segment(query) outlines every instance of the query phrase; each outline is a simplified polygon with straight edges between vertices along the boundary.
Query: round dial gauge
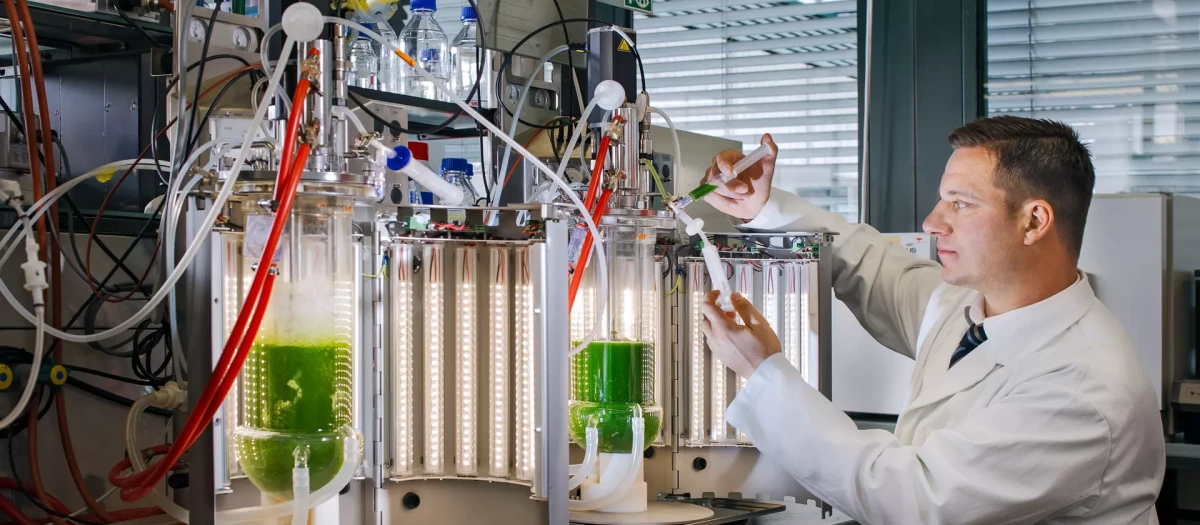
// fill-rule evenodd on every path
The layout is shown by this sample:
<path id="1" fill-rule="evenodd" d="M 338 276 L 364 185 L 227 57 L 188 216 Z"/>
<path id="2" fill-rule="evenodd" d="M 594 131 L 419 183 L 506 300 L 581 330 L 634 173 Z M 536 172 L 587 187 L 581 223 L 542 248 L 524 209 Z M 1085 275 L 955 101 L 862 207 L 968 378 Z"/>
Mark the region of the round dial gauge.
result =
<path id="1" fill-rule="evenodd" d="M 236 27 L 233 32 L 233 44 L 236 49 L 244 51 L 249 50 L 254 46 L 254 36 L 249 28 L 243 27 Z"/>
<path id="2" fill-rule="evenodd" d="M 207 32 L 207 23 L 200 19 L 193 18 L 188 25 L 188 36 L 189 40 L 197 42 L 203 41 Z"/>

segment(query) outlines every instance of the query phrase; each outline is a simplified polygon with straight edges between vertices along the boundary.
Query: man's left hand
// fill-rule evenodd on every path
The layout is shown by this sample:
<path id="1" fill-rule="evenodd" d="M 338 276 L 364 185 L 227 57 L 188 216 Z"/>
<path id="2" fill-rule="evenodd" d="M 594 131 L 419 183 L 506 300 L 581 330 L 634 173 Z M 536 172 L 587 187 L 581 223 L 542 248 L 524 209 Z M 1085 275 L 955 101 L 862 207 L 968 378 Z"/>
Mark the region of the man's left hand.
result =
<path id="1" fill-rule="evenodd" d="M 749 378 L 762 362 L 774 354 L 781 352 L 779 339 L 770 326 L 768 321 L 757 311 L 749 300 L 737 293 L 731 294 L 731 302 L 736 314 L 724 312 L 716 302 L 720 293 L 714 289 L 707 294 L 704 306 L 705 323 L 702 329 L 713 355 L 741 377 Z M 742 321 L 741 325 L 737 321 L 738 316 Z"/>

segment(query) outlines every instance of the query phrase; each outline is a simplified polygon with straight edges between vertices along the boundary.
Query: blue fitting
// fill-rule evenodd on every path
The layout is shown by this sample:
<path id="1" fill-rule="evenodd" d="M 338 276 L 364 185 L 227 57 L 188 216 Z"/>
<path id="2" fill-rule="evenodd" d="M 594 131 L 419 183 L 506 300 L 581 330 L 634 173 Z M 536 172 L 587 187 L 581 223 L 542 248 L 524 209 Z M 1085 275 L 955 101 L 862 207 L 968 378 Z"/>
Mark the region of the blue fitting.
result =
<path id="1" fill-rule="evenodd" d="M 460 21 L 477 21 L 477 14 L 473 6 L 468 5 L 462 8 L 460 17 Z"/>
<path id="2" fill-rule="evenodd" d="M 446 171 L 456 171 L 464 173 L 468 175 L 472 173 L 472 167 L 467 159 L 459 158 L 444 158 L 441 163 L 441 174 L 444 178 Z"/>
<path id="3" fill-rule="evenodd" d="M 413 11 L 423 10 L 436 11 L 436 0 L 411 0 L 410 5 L 410 9 Z"/>
<path id="4" fill-rule="evenodd" d="M 412 157 L 411 151 L 406 146 L 398 145 L 393 148 L 395 156 L 387 159 L 386 164 L 389 170 L 398 171 L 404 168 L 410 161 Z"/>

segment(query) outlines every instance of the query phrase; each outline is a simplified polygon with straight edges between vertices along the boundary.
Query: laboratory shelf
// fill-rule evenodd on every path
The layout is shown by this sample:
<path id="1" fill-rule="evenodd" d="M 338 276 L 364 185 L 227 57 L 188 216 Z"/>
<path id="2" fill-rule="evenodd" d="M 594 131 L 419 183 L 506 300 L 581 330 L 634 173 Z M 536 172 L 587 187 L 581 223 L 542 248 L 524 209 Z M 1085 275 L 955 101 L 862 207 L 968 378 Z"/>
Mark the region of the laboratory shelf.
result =
<path id="1" fill-rule="evenodd" d="M 108 13 L 97 7 L 97 2 L 102 3 L 106 0 L 88 1 L 84 0 L 56 0 L 52 2 L 29 2 L 30 15 L 33 19 L 44 61 L 53 61 L 87 59 L 118 53 L 135 53 L 147 51 L 152 46 L 142 34 L 117 15 Z M 168 47 L 171 43 L 171 29 L 169 25 L 153 20 L 159 14 L 153 14 L 150 19 L 143 17 L 130 18 L 156 41 Z M 10 49 L 2 49 L 0 53 L 0 66 L 7 67 L 13 65 Z M 1 25 L 10 25 L 0 10 Z M 4 48 L 11 48 L 11 43 L 5 41 Z"/>
<path id="2" fill-rule="evenodd" d="M 427 135 L 419 132 L 423 129 L 430 129 L 443 123 L 446 119 L 459 112 L 460 108 L 452 102 L 444 102 L 377 90 L 351 86 L 349 91 L 365 102 L 373 102 L 402 109 L 408 114 L 409 122 L 407 127 L 423 138 L 468 138 L 480 136 L 483 130 L 472 117 L 464 113 L 458 116 L 447 129 Z M 476 108 L 482 115 L 494 121 L 494 109 Z M 375 106 L 372 111 L 379 113 Z"/>

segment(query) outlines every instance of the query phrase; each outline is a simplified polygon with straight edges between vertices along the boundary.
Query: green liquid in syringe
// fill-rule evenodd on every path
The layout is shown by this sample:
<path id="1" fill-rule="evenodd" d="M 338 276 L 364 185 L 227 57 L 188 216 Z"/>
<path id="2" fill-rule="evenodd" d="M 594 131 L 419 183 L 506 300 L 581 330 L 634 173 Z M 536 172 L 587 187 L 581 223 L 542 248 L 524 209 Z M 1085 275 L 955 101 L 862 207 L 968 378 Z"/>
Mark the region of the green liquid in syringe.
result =
<path id="1" fill-rule="evenodd" d="M 707 183 L 703 183 L 691 191 L 688 195 L 692 201 L 699 200 L 703 198 L 710 193 L 717 189 L 717 185 Z"/>

